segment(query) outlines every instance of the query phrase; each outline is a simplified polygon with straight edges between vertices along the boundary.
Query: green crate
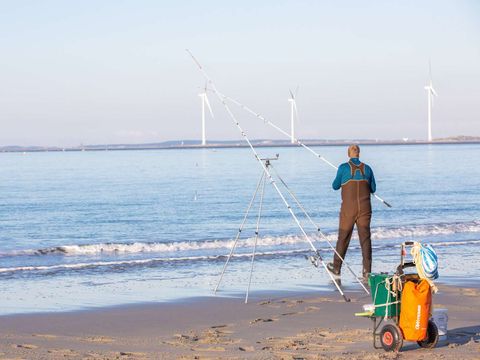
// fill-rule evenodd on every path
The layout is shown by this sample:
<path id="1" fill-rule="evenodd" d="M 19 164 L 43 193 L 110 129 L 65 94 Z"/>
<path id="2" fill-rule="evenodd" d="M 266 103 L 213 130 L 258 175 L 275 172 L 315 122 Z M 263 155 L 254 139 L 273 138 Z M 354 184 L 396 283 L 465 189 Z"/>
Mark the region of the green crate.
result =
<path id="1" fill-rule="evenodd" d="M 371 290 L 371 294 L 373 302 L 375 306 L 375 310 L 374 315 L 383 317 L 387 315 L 389 317 L 399 316 L 400 310 L 400 303 L 395 304 L 391 304 L 396 302 L 399 300 L 400 294 L 398 294 L 398 298 L 390 293 L 387 289 L 385 285 L 386 283 L 386 279 L 392 277 L 392 275 L 384 274 L 375 274 L 371 273 L 369 277 L 368 282 Z M 390 305 L 386 305 L 388 301 Z"/>

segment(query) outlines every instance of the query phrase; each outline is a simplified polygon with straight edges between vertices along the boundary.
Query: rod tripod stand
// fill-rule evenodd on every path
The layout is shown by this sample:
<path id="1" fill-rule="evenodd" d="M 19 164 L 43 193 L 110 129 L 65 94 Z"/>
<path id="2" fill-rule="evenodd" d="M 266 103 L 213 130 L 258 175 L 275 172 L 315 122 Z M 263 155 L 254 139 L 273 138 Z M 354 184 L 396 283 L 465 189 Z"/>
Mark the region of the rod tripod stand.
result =
<path id="1" fill-rule="evenodd" d="M 254 266 L 254 262 L 259 234 L 259 228 L 262 210 L 263 210 L 263 203 L 265 190 L 265 186 L 267 181 L 267 173 L 262 169 L 261 175 L 256 187 L 255 191 L 249 203 L 231 249 L 223 268 L 218 282 L 213 292 L 216 294 L 225 273 L 227 267 L 231 258 L 232 257 L 245 225 L 247 218 L 261 188 L 260 198 L 256 223 L 254 245 L 252 254 L 250 271 L 248 284 L 245 299 L 245 303 L 247 303 L 250 289 Z M 264 158 L 260 159 L 264 164 L 265 168 L 268 169 L 271 165 L 271 161 L 279 159 L 278 153 L 275 158 Z"/>
<path id="2" fill-rule="evenodd" d="M 217 284 L 214 290 L 215 295 L 218 289 L 226 271 L 228 265 L 233 255 L 250 212 L 260 191 L 257 217 L 256 222 L 254 242 L 251 261 L 249 277 L 245 299 L 247 304 L 252 280 L 255 259 L 259 234 L 260 221 L 263 209 L 263 204 L 265 191 L 265 187 L 267 180 L 274 181 L 270 173 L 272 171 L 283 186 L 289 195 L 294 201 L 300 210 L 317 231 L 319 235 L 325 239 L 333 251 L 337 254 L 365 291 L 369 294 L 369 291 L 356 275 L 351 268 L 338 253 L 335 248 L 321 231 L 320 227 L 316 224 L 284 180 L 280 176 L 273 166 L 271 162 L 279 159 L 278 153 L 275 158 L 258 158 L 264 165 L 260 178 L 256 186 L 255 191 L 249 203 L 246 211 L 222 270 Z M 345 301 L 349 302 L 351 300 L 346 297 L 339 284 L 339 280 L 334 277 L 328 270 L 322 257 L 309 238 L 300 222 L 297 222 L 303 234 L 307 239 L 311 246 L 313 253 L 308 258 L 315 267 L 323 266 Z M 289 204 L 289 211 L 293 214 Z"/>

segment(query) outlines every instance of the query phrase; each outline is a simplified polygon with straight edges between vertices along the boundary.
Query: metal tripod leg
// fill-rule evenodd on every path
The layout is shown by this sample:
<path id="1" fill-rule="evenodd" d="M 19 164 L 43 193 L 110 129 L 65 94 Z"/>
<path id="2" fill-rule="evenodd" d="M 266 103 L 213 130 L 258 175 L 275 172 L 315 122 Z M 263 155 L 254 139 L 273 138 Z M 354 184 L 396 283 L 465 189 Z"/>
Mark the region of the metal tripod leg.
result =
<path id="1" fill-rule="evenodd" d="M 253 196 L 252 197 L 245 213 L 243 220 L 240 226 L 235 239 L 224 266 L 219 278 L 218 282 L 214 290 L 214 294 L 216 294 L 222 280 L 227 267 L 235 249 L 239 239 L 247 218 L 251 208 L 254 202 L 261 184 L 263 182 L 261 181 L 265 179 L 265 173 L 263 170 L 260 178 L 257 184 L 256 189 Z"/>
<path id="2" fill-rule="evenodd" d="M 259 208 L 258 213 L 255 234 L 255 237 L 253 251 L 251 261 L 251 266 L 248 285 L 247 288 L 245 300 L 245 303 L 248 303 L 248 299 L 251 283 L 254 266 L 254 262 L 259 234 L 259 227 L 261 216 L 263 205 L 264 196 L 265 190 L 266 178 L 264 175 L 260 199 Z"/>

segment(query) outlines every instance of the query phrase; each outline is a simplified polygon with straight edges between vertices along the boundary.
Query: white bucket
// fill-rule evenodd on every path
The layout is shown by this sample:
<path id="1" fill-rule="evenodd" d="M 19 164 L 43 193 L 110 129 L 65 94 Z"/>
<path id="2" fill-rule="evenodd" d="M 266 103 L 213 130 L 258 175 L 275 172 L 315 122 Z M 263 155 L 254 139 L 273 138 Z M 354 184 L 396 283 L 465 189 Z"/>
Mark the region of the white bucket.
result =
<path id="1" fill-rule="evenodd" d="M 444 308 L 433 309 L 432 319 L 438 328 L 439 338 L 440 341 L 446 340 L 447 336 L 448 322 L 448 310 Z"/>

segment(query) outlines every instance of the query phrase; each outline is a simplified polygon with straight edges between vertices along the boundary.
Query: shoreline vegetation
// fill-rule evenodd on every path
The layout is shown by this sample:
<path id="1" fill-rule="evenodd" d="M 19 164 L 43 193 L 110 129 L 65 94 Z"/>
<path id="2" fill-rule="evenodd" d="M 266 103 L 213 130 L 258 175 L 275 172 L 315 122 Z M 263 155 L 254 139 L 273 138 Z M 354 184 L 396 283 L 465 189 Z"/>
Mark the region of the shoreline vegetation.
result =
<path id="1" fill-rule="evenodd" d="M 52 152 L 92 151 L 136 150 L 184 149 L 203 149 L 232 148 L 244 148 L 249 146 L 245 142 L 237 140 L 212 140 L 203 146 L 199 140 L 173 140 L 156 143 L 126 144 L 105 144 L 83 145 L 69 147 L 47 146 L 19 146 L 15 145 L 7 146 L 0 146 L 0 152 Z M 424 140 L 407 139 L 393 140 L 367 139 L 336 139 L 332 140 L 318 139 L 300 139 L 304 144 L 310 146 L 340 146 L 355 143 L 362 145 L 424 145 L 428 144 L 433 145 L 458 144 L 480 144 L 480 137 L 468 136 L 454 136 L 456 137 L 441 138 L 435 139 L 431 142 Z M 250 140 L 253 146 L 260 147 L 298 147 L 298 144 L 293 144 L 287 140 L 263 139 Z"/>
<path id="2" fill-rule="evenodd" d="M 361 311 L 363 304 L 371 302 L 370 295 L 358 292 L 350 294 L 353 302 L 345 303 L 336 292 L 313 292 L 301 294 L 263 294 L 253 297 L 247 305 L 239 298 L 212 297 L 200 298 L 185 302 L 142 304 L 64 313 L 50 313 L 0 316 L 0 357 L 12 359 L 164 359 L 368 359 L 477 359 L 480 352 L 480 318 L 478 307 L 479 288 L 441 285 L 439 293 L 433 297 L 434 308 L 448 308 L 448 338 L 442 341 L 433 349 L 420 349 L 416 343 L 406 342 L 398 354 L 372 349 L 372 323 L 368 319 L 355 317 L 353 313 Z"/>

